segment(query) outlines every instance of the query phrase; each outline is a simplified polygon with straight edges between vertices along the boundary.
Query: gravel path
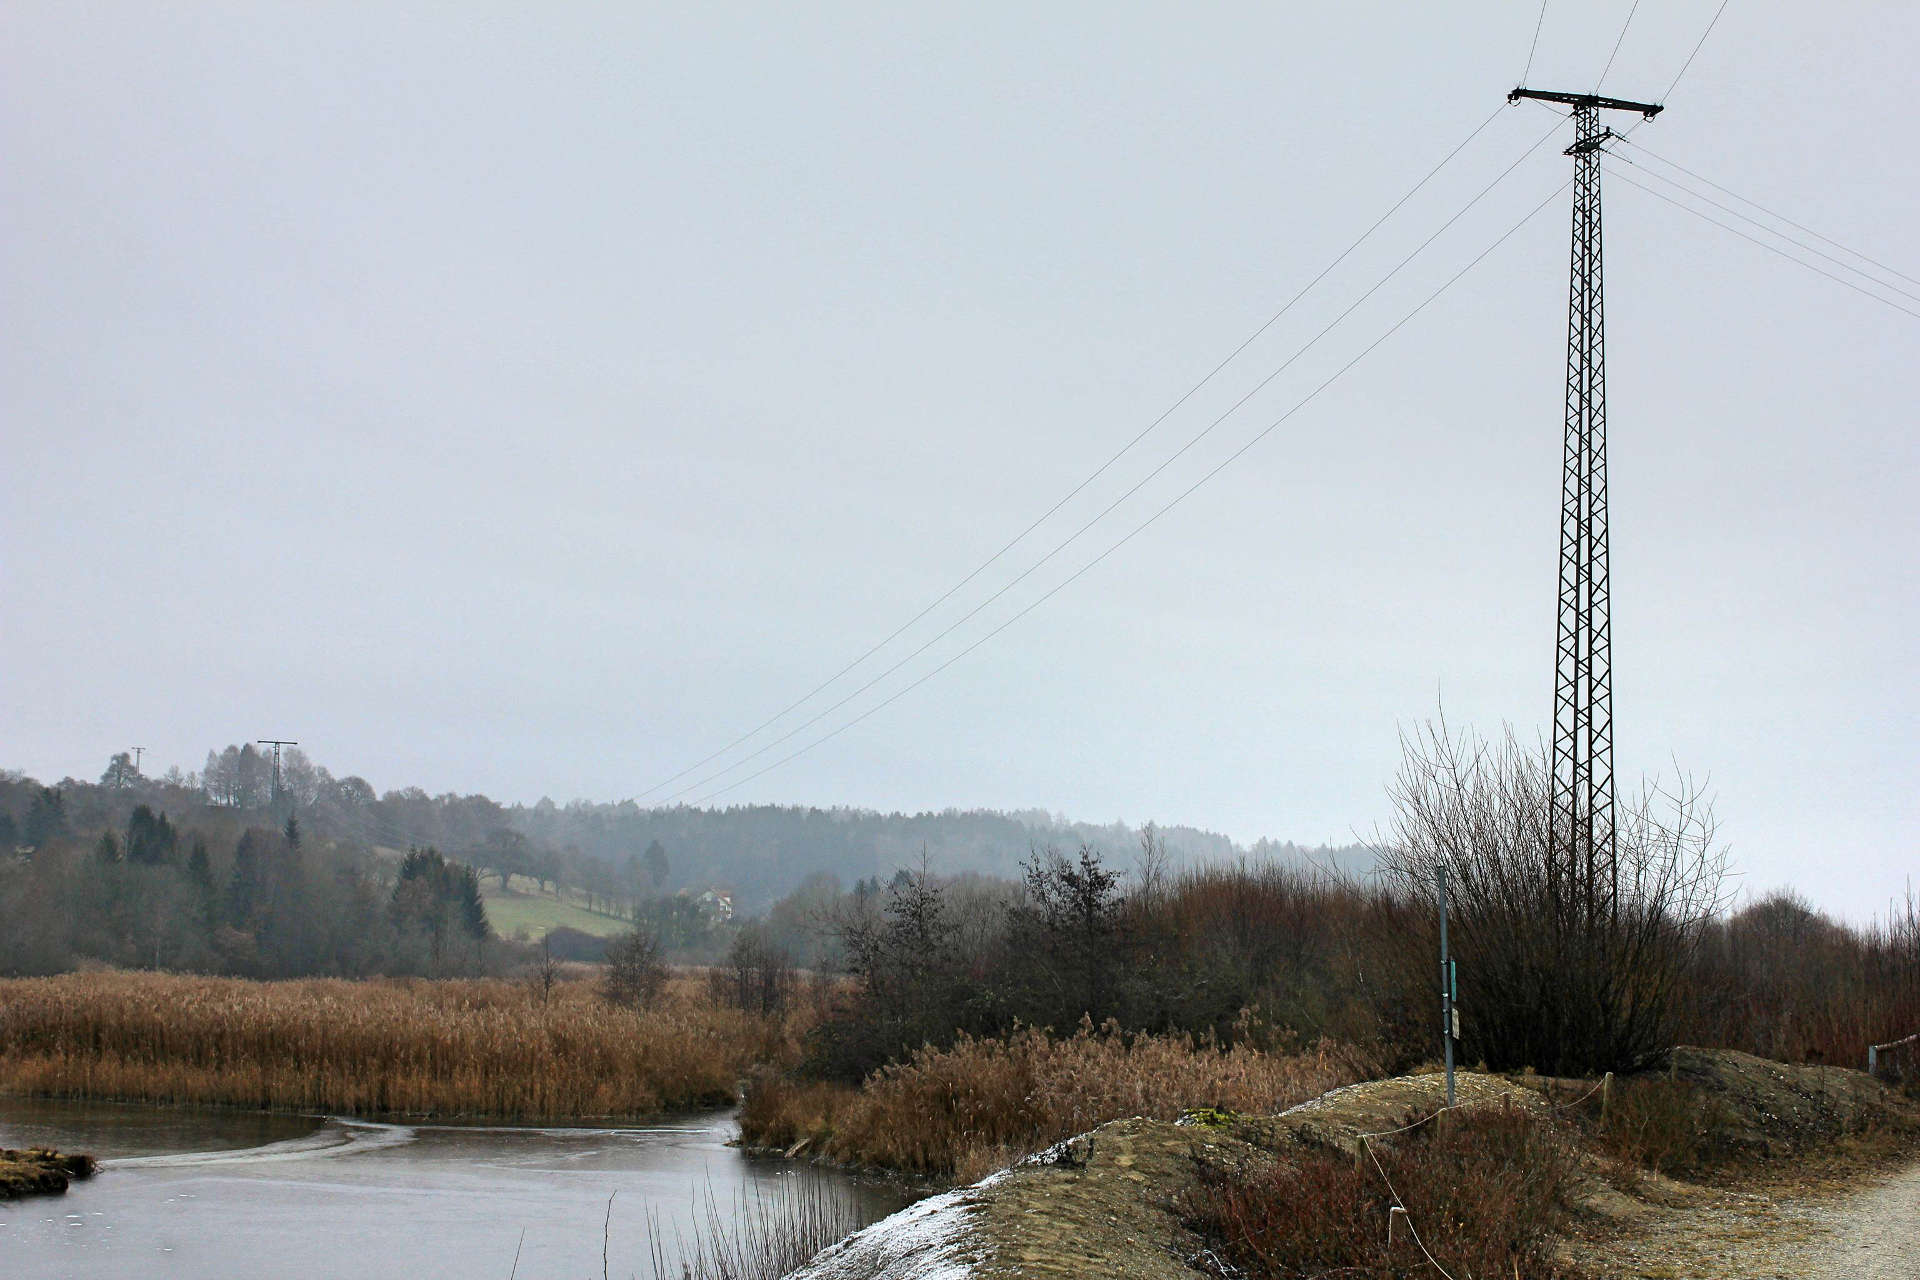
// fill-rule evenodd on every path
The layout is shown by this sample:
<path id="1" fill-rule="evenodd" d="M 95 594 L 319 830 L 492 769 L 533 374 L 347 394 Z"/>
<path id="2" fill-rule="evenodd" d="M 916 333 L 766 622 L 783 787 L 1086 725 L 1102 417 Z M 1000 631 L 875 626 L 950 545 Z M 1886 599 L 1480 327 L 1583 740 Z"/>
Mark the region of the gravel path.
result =
<path id="1" fill-rule="evenodd" d="M 1910 1165 L 1900 1173 L 1843 1189 L 1831 1182 L 1763 1193 L 1672 1186 L 1676 1201 L 1651 1211 L 1591 1244 L 1580 1261 L 1601 1280 L 1915 1280 L 1920 1277 L 1920 1164 Z"/>
<path id="2" fill-rule="evenodd" d="M 1835 1206 L 1839 1220 L 1826 1247 L 1826 1262 L 1813 1275 L 1819 1280 L 1910 1280 L 1920 1276 L 1920 1163 L 1901 1174 Z"/>

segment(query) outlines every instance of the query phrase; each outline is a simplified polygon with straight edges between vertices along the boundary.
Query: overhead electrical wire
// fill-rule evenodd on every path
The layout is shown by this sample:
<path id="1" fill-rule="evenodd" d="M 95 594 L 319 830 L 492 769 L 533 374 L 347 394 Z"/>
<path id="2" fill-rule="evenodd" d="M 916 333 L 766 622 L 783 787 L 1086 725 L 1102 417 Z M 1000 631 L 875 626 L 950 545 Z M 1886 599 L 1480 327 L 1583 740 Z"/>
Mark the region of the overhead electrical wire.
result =
<path id="1" fill-rule="evenodd" d="M 1631 175 L 1616 170 L 1614 177 L 1652 196 L 1786 259 L 1806 269 L 1831 280 L 1913 318 L 1920 319 L 1920 310 L 1912 310 L 1859 284 L 1797 257 L 1776 245 L 1761 239 L 1634 179 Z"/>
<path id="2" fill-rule="evenodd" d="M 1111 502 L 1029 566 L 909 653 L 824 709 L 746 755 L 665 797 L 668 804 L 742 767 L 802 733 L 886 679 L 973 618 L 1060 554 L 1194 447 L 1288 369 L 1488 195 L 1557 131 L 1557 126 L 1540 137 L 1428 237 L 1286 359 L 1202 429 Z"/>
<path id="3" fill-rule="evenodd" d="M 992 555 L 912 617 L 819 684 L 771 716 L 713 752 L 637 794 L 636 799 L 651 796 L 747 742 L 823 692 L 886 647 L 983 574 L 1101 476 L 1215 378 L 1262 335 L 1290 312 L 1309 292 L 1373 236 L 1375 232 L 1414 197 L 1502 113 L 1497 107 L 1340 253 L 1180 397 L 1110 457 Z"/>
<path id="4" fill-rule="evenodd" d="M 1661 99 L 1663 103 L 1669 99 L 1701 50 L 1728 6 L 1731 0 L 1722 0 L 1705 30 L 1683 64 Z"/>
<path id="5" fill-rule="evenodd" d="M 1467 275 L 1571 186 L 1565 181 L 1465 265 L 1321 383 L 1134 528 L 1013 615 L 880 702 L 791 753 L 742 778 L 696 798 L 691 804 L 703 805 L 778 768 L 852 728 L 914 690 L 1017 623 L 1138 536 L 1298 413 Z"/>
<path id="6" fill-rule="evenodd" d="M 1610 152 L 1614 159 L 1633 166 L 1644 176 L 1665 184 L 1707 205 L 1792 244 L 1804 252 L 1814 255 L 1915 303 L 1920 305 L 1920 295 L 1869 272 L 1815 246 L 1779 230 L 1741 211 L 1690 188 L 1686 184 L 1639 166 L 1629 157 Z"/>
<path id="7" fill-rule="evenodd" d="M 640 796 L 649 796 L 724 756 L 758 735 L 823 692 L 863 664 L 967 586 L 994 564 L 1003 558 L 1075 497 L 1107 471 L 1176 411 L 1207 385 L 1255 341 L 1285 315 L 1310 291 L 1333 270 L 1362 245 L 1382 225 L 1396 212 L 1410 200 L 1425 185 L 1492 122 L 1493 114 L 1483 120 L 1460 144 L 1457 145 L 1392 206 L 1323 270 L 1305 285 L 1278 311 L 1244 340 L 1231 352 L 1217 364 L 1198 382 L 1057 502 L 991 556 L 969 573 L 951 588 L 941 595 L 911 618 L 830 677 L 775 714 L 722 747 L 660 782 L 640 793 Z M 716 780 L 752 761 L 782 743 L 791 739 L 899 669 L 932 645 L 975 616 L 983 609 L 1005 594 L 1009 590 L 1022 581 L 1068 546 L 1095 523 L 1116 507 L 1148 481 L 1144 480 L 1137 484 L 1068 538 L 957 621 L 878 676 L 871 680 L 857 690 L 781 737 L 767 743 L 756 751 L 738 760 L 704 779 L 690 784 L 673 795 L 669 800 L 676 798 L 698 788 L 709 781 Z M 1731 0 L 1722 0 L 1699 39 L 1671 83 L 1666 96 L 1669 96 L 1682 80 L 1720 20 Z M 1624 22 L 1600 78 L 1603 83 L 1609 73 L 1639 7 L 1640 0 L 1635 0 L 1627 15 L 1626 21 Z M 1538 47 L 1548 0 L 1543 0 L 1536 19 L 1536 29 L 1530 46 L 1525 70 L 1523 71 L 1522 83 L 1529 74 Z M 1223 420 L 1226 415 L 1216 419 L 1200 434 L 1148 474 L 1147 480 L 1150 480 L 1182 455 Z M 1302 354 L 1306 348 L 1303 348 L 1287 361 L 1287 363 L 1256 385 L 1253 392 L 1250 392 L 1227 411 L 1229 414 L 1246 402 L 1253 394 L 1262 388 Z M 738 781 L 719 791 L 710 794 L 719 795 L 741 784 Z M 1325 328 L 1309 342 L 1309 347 L 1328 331 Z M 929 677 L 922 677 L 907 687 L 910 690 Z M 1332 323 L 1336 324 L 1354 309 L 1351 307 Z M 1810 269 L 1818 269 L 1798 259 L 1793 260 Z M 1881 301 L 1888 301 L 1864 289 L 1859 290 L 1868 293 L 1871 297 L 1879 298 Z M 1707 217 L 1682 204 L 1689 212 L 1694 212 L 1697 216 Z M 882 707 L 893 700 L 892 697 L 880 704 Z M 1650 188 L 1643 188 L 1656 196 L 1660 194 L 1651 190 Z M 1742 234 L 1736 228 L 1724 228 L 1729 230 L 1734 230 L 1735 234 Z M 1899 311 L 1904 309 L 1890 302 L 1887 305 L 1894 305 Z M 873 709 L 863 714 L 860 718 L 864 719 Z M 1763 244 L 1763 247 L 1772 248 L 1773 246 L 1765 245 L 1764 242 L 1755 241 Z M 1540 144 L 1536 143 L 1534 148 L 1529 148 L 1528 154 Z M 934 672 L 944 669 L 945 663 Z M 1637 130 L 1638 124 L 1629 133 Z M 760 776 L 760 773 L 753 774 L 752 777 Z M 1840 280 L 1841 283 L 1849 283 L 1845 280 Z M 997 634 L 997 630 L 988 634 Z M 1431 243 L 1431 238 L 1425 243 Z M 1368 295 L 1363 295 L 1361 301 Z M 1708 221 L 1714 221 L 1713 219 L 1707 218 Z"/>
<path id="8" fill-rule="evenodd" d="M 1722 0 L 1707 26 L 1665 92 L 1659 100 L 1663 105 L 1670 100 L 1673 93 L 1711 34 L 1731 0 Z M 1614 136 L 1628 141 L 1642 128 L 1651 122 L 1654 117 L 1644 116 Z M 1630 25 L 1633 15 L 1631 11 L 1627 19 Z M 1625 32 L 1624 25 L 1621 34 L 1623 40 Z M 1618 40 L 1614 52 L 1618 53 Z M 1613 63 L 1610 56 L 1608 67 Z M 1636 0 L 1635 9 L 1639 6 Z"/>
<path id="9" fill-rule="evenodd" d="M 1626 19 L 1623 24 L 1609 57 L 1596 84 L 1595 92 L 1597 93 L 1604 83 L 1619 52 L 1639 6 L 1641 0 L 1634 0 Z"/>
<path id="10" fill-rule="evenodd" d="M 1525 67 L 1521 77 L 1517 83 L 1523 87 L 1526 83 L 1539 45 L 1540 37 L 1549 0 L 1542 0 Z"/>
<path id="11" fill-rule="evenodd" d="M 1769 208 L 1702 175 L 1654 152 L 1641 143 L 1632 142 L 1636 151 L 1647 158 L 1669 167 L 1700 183 L 1753 208 L 1782 223 L 1859 259 L 1908 283 L 1920 286 L 1920 280 Z M 1630 157 L 1615 154 L 1617 158 L 1633 163 Z"/>

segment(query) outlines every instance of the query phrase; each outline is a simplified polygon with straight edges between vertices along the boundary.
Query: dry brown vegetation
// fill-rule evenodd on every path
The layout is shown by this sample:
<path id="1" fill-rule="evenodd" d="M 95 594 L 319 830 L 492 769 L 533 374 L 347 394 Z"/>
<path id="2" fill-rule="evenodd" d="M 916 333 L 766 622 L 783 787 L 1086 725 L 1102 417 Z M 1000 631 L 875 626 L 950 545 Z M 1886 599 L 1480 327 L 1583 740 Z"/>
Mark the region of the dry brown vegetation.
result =
<path id="1" fill-rule="evenodd" d="M 0 1091 L 44 1096 L 226 1105 L 375 1116 L 477 1116 L 544 1120 L 646 1116 L 670 1109 L 731 1103 L 740 1077 L 755 1063 L 793 1063 L 812 1015 L 802 1008 L 774 1018 L 714 1006 L 706 997 L 704 979 L 677 977 L 644 1012 L 609 1007 L 587 982 L 561 982 L 546 999 L 531 985 L 500 980 L 300 980 L 276 982 L 110 971 L 0 982 Z"/>
<path id="2" fill-rule="evenodd" d="M 1134 1035 L 1085 1025 L 1067 1038 L 1028 1028 L 1002 1038 L 964 1038 L 948 1049 L 926 1048 L 878 1071 L 859 1089 L 823 1082 L 801 1083 L 763 1072 L 751 1080 L 740 1118 L 745 1142 L 804 1152 L 832 1160 L 967 1181 L 1118 1117 L 1139 1116 L 1168 1120 L 1199 1106 L 1266 1115 L 1370 1075 L 1375 1067 L 1353 1050 L 1324 1042 L 1302 1053 L 1267 1053 L 1243 1043 L 1225 1049 L 1187 1035 Z"/>
<path id="3" fill-rule="evenodd" d="M 690 1236 L 650 1212 L 648 1230 L 653 1280 L 781 1280 L 828 1247 L 866 1225 L 855 1203 L 820 1180 L 784 1179 L 770 1191 L 740 1189 L 724 1207 L 710 1186 L 696 1194 Z M 678 1261 L 670 1261 L 666 1244 L 670 1233 L 677 1246 Z"/>
<path id="4" fill-rule="evenodd" d="M 1574 1140 L 1543 1117 L 1516 1110 L 1462 1110 L 1419 1125 L 1422 1116 L 1407 1116 L 1410 1130 L 1371 1142 L 1364 1161 L 1345 1151 L 1316 1150 L 1247 1178 L 1208 1176 L 1182 1203 L 1189 1225 L 1216 1243 L 1206 1256 L 1205 1274 L 1256 1280 L 1335 1274 L 1373 1280 L 1398 1280 L 1435 1274 L 1430 1256 L 1443 1257 L 1450 1274 L 1479 1277 L 1571 1277 L 1578 1273 L 1555 1254 L 1553 1231 L 1567 1216 L 1580 1173 Z"/>
<path id="5" fill-rule="evenodd" d="M 93 1157 L 85 1155 L 66 1155 L 49 1149 L 30 1148 L 25 1150 L 0 1149 L 0 1200 L 40 1194 L 59 1194 L 65 1192 L 72 1181 L 90 1178 L 97 1168 Z"/>

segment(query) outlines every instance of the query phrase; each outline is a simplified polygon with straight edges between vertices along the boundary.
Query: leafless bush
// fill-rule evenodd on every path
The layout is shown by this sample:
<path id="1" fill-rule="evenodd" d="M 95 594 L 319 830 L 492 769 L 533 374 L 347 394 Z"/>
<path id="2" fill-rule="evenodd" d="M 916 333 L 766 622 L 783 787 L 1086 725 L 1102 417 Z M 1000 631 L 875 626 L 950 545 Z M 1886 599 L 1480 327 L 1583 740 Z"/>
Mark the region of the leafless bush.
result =
<path id="1" fill-rule="evenodd" d="M 776 941 L 764 925 L 754 922 L 742 927 L 731 945 L 724 965 L 709 971 L 709 984 L 715 1002 L 750 1012 L 773 1015 L 784 1011 L 796 989 L 797 977 L 790 952 Z"/>
<path id="2" fill-rule="evenodd" d="M 1634 1069 L 1652 1062 L 1668 1045 L 1680 987 L 1704 931 L 1724 904 L 1725 854 L 1715 846 L 1712 812 L 1697 789 L 1683 780 L 1672 792 L 1650 786 L 1619 802 L 1611 866 L 1605 848 L 1589 848 L 1571 832 L 1550 832 L 1549 766 L 1542 752 L 1523 749 L 1509 730 L 1498 744 L 1450 732 L 1441 723 L 1404 739 L 1403 765 L 1390 790 L 1396 816 L 1379 852 L 1390 883 L 1406 897 L 1432 899 L 1438 867 L 1447 868 L 1454 949 L 1459 962 L 1465 1053 L 1499 1067 L 1531 1067 L 1558 1074 Z M 1433 912 L 1419 912 L 1403 963 L 1413 988 L 1432 989 L 1438 971 L 1426 966 L 1437 953 Z"/>
<path id="3" fill-rule="evenodd" d="M 1865 1067 L 1866 1045 L 1897 1040 L 1920 1030 L 1920 904 L 1910 895 L 1894 904 L 1885 918 L 1861 927 L 1831 919 L 1795 893 L 1776 890 L 1709 928 L 1691 970 L 1682 1031 L 1688 1042 L 1729 1045 L 1778 1060 Z M 1895 1055 L 1883 1054 L 1881 1064 L 1891 1078 L 1902 1064 Z M 1916 1075 L 1908 1058 L 1906 1074 L 1912 1084 Z"/>
<path id="4" fill-rule="evenodd" d="M 540 945 L 539 956 L 529 971 L 527 978 L 529 985 L 542 1007 L 546 1007 L 550 1002 L 555 987 L 559 980 L 559 964 L 553 954 L 550 939 L 543 936 Z"/>
<path id="5" fill-rule="evenodd" d="M 610 946 L 607 954 L 608 968 L 600 987 L 601 994 L 608 1002 L 628 1009 L 644 1009 L 656 998 L 665 982 L 666 974 L 658 938 L 646 929 L 636 928 L 624 934 Z"/>

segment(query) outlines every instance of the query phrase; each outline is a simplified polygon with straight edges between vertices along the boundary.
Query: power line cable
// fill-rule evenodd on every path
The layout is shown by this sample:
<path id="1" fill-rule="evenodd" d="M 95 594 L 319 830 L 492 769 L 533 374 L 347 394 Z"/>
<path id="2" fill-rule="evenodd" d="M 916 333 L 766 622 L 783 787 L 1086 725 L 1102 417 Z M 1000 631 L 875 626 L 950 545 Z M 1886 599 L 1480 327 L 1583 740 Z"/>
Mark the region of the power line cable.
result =
<path id="1" fill-rule="evenodd" d="M 805 694 L 717 750 L 637 794 L 636 799 L 652 795 L 741 746 L 826 690 L 901 636 L 984 573 L 1100 477 L 1208 384 L 1365 242 L 1491 124 L 1502 111 L 1497 107 L 1334 259 L 1180 397 L 1083 480 L 971 572 L 904 623 Z"/>
<path id="2" fill-rule="evenodd" d="M 1786 259 L 1806 269 L 1831 280 L 1909 316 L 1920 319 L 1920 311 L 1911 310 L 1854 282 L 1800 259 L 1776 246 L 1720 221 L 1701 211 L 1637 181 L 1630 175 L 1616 171 L 1614 176 L 1652 196 Z"/>
<path id="3" fill-rule="evenodd" d="M 1914 285 L 1920 285 L 1920 280 L 1779 213 L 1675 162 L 1653 152 L 1642 143 L 1632 142 L 1636 150 L 1648 158 L 1674 169 L 1690 178 L 1745 204 L 1803 233 L 1832 246 L 1900 279 Z"/>
<path id="4" fill-rule="evenodd" d="M 1596 86 L 1595 93 L 1603 85 L 1609 73 L 1639 6 L 1640 0 L 1635 0 L 1622 27 Z"/>
<path id="5" fill-rule="evenodd" d="M 1633 166 L 1644 176 L 1665 184 L 1750 225 L 1790 243 L 1802 250 L 1834 264 L 1919 305 L 1920 296 L 1889 281 L 1884 280 L 1834 255 L 1768 225 L 1753 217 L 1690 188 L 1686 184 L 1639 166 L 1630 157 L 1610 152 L 1614 159 Z"/>
<path id="6" fill-rule="evenodd" d="M 1464 216 L 1558 130 L 1556 125 L 1528 148 L 1436 230 L 1331 321 L 1194 436 L 1041 557 L 922 644 L 837 701 L 756 750 L 667 796 L 669 803 L 711 783 L 798 736 L 902 668 L 1005 595 L 1053 559 L 1166 470 L 1295 363 Z"/>
<path id="7" fill-rule="evenodd" d="M 1669 99 L 1701 50 L 1728 6 L 1731 0 L 1722 0 L 1707 27 L 1661 99 L 1663 103 Z"/>
<path id="8" fill-rule="evenodd" d="M 1522 75 L 1517 83 L 1522 86 L 1526 84 L 1537 50 L 1549 0 L 1542 0 L 1525 68 Z"/>
<path id="9" fill-rule="evenodd" d="M 913 691 L 1012 626 L 1130 542 L 1267 437 L 1410 322 L 1521 229 L 1572 185 L 1565 182 L 1361 351 L 1282 414 L 1117 541 L 1000 624 L 880 702 L 813 741 L 749 775 L 697 798 L 691 804 L 702 805 L 778 768 L 847 731 Z"/>

